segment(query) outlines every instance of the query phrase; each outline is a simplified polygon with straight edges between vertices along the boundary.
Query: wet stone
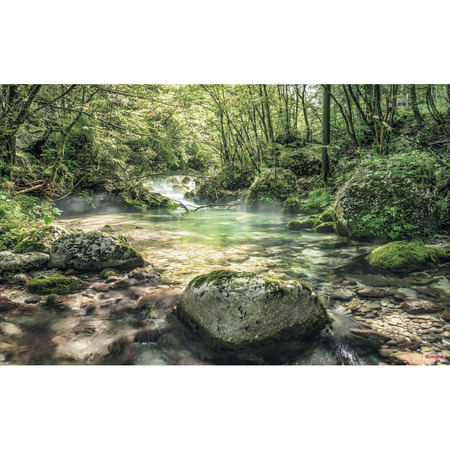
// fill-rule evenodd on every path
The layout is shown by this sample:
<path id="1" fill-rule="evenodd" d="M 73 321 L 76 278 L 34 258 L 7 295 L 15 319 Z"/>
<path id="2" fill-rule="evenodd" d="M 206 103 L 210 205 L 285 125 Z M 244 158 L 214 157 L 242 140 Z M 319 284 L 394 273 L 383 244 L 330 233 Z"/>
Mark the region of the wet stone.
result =
<path id="1" fill-rule="evenodd" d="M 418 314 L 438 312 L 442 311 L 444 308 L 443 306 L 433 302 L 426 300 L 418 299 L 413 300 L 407 300 L 401 303 L 400 306 L 403 310 L 411 314 Z"/>
<path id="2" fill-rule="evenodd" d="M 345 289 L 338 289 L 330 292 L 330 297 L 332 300 L 343 301 L 351 301 L 353 298 L 353 292 Z"/>
<path id="3" fill-rule="evenodd" d="M 367 288 L 365 289 L 361 289 L 357 291 L 356 292 L 357 295 L 363 298 L 382 298 L 387 297 L 392 295 L 392 293 L 388 291 L 380 289 L 374 288 Z"/>

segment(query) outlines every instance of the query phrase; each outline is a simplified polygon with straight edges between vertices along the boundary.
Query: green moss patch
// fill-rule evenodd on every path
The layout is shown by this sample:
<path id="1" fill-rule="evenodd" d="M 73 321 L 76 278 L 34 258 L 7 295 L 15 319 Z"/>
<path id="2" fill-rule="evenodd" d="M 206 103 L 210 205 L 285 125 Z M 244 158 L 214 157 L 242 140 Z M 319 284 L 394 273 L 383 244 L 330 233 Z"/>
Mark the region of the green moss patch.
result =
<path id="1" fill-rule="evenodd" d="M 334 222 L 326 222 L 320 224 L 313 228 L 315 232 L 324 233 L 329 233 L 336 232 L 336 226 Z"/>
<path id="2" fill-rule="evenodd" d="M 55 241 L 62 236 L 70 233 L 62 227 L 53 225 L 41 226 L 38 225 L 27 233 L 24 236 L 13 250 L 17 253 L 38 252 L 49 253 L 52 246 Z"/>
<path id="3" fill-rule="evenodd" d="M 67 294 L 80 289 L 83 284 L 82 280 L 75 278 L 67 277 L 60 274 L 53 274 L 48 276 L 39 276 L 31 280 L 28 285 L 27 288 L 29 292 L 40 295 L 59 294 Z"/>
<path id="4" fill-rule="evenodd" d="M 326 209 L 321 215 L 320 213 L 319 219 L 323 222 L 334 222 L 334 219 L 332 215 L 332 209 Z"/>
<path id="5" fill-rule="evenodd" d="M 101 277 L 104 278 L 108 278 L 108 277 L 116 275 L 116 270 L 112 268 L 105 268 L 100 274 Z"/>
<path id="6" fill-rule="evenodd" d="M 297 178 L 290 170 L 284 169 L 270 169 L 258 177 L 253 183 L 250 188 L 246 203 L 246 208 L 249 210 L 255 210 L 264 205 L 280 205 L 297 190 Z"/>
<path id="7" fill-rule="evenodd" d="M 441 260 L 444 261 L 448 256 L 444 249 L 425 247 L 422 243 L 418 242 L 395 241 L 374 249 L 366 258 L 371 266 L 377 267 L 403 273 L 408 273 L 429 268 Z"/>
<path id="8" fill-rule="evenodd" d="M 321 224 L 322 224 L 321 220 L 312 218 L 308 218 L 310 219 L 298 220 L 293 220 L 288 223 L 287 228 L 290 230 L 296 231 L 301 230 L 308 229 L 312 229 L 316 227 Z"/>

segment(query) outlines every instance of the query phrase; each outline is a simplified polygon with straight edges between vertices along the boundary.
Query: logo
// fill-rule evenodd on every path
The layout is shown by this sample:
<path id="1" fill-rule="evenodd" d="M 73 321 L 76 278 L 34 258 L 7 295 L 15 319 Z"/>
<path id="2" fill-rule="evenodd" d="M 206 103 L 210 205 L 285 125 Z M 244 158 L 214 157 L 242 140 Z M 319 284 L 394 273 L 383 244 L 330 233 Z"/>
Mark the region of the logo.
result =
<path id="1" fill-rule="evenodd" d="M 437 361 L 446 359 L 443 353 L 444 352 L 426 352 L 428 353 L 424 353 L 424 356 L 425 360 L 432 361 L 432 360 Z"/>

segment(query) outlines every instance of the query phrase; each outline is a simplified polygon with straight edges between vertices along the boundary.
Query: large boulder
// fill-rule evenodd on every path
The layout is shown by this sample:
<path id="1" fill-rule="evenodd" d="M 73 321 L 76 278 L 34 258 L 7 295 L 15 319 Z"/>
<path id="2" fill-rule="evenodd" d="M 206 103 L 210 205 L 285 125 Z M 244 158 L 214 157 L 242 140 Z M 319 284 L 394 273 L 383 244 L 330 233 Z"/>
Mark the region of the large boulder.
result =
<path id="1" fill-rule="evenodd" d="M 99 232 L 73 232 L 70 234 L 62 237 L 55 242 L 52 247 L 50 253 L 50 260 L 48 265 L 50 268 L 67 269 L 71 268 L 76 270 L 85 271 L 100 271 L 107 268 L 131 269 L 143 266 L 144 260 L 141 254 L 131 246 L 123 236 L 116 236 Z"/>
<path id="2" fill-rule="evenodd" d="M 246 206 L 247 210 L 265 210 L 273 208 L 273 206 L 280 206 L 289 197 L 297 191 L 297 178 L 290 170 L 279 168 L 277 169 L 271 169 L 265 172 L 256 179 L 251 186 L 249 192 L 246 202 Z"/>
<path id="3" fill-rule="evenodd" d="M 23 272 L 40 269 L 44 267 L 49 260 L 49 255 L 44 253 L 36 252 L 31 252 L 22 254 L 18 254 L 10 252 L 0 252 L 0 273 L 4 273 Z"/>
<path id="4" fill-rule="evenodd" d="M 177 317 L 195 331 L 211 346 L 222 349 L 233 350 L 265 345 L 280 341 L 300 338 L 315 335 L 327 324 L 331 322 L 324 306 L 313 289 L 305 283 L 298 281 L 285 281 L 245 272 L 235 272 L 223 270 L 199 276 L 193 279 L 182 294 L 176 310 Z"/>
<path id="5" fill-rule="evenodd" d="M 440 206 L 433 166 L 420 160 L 420 155 L 395 155 L 389 158 L 364 161 L 362 165 L 337 193 L 333 213 L 338 233 L 354 239 L 383 241 L 399 239 L 431 236 L 439 231 Z"/>

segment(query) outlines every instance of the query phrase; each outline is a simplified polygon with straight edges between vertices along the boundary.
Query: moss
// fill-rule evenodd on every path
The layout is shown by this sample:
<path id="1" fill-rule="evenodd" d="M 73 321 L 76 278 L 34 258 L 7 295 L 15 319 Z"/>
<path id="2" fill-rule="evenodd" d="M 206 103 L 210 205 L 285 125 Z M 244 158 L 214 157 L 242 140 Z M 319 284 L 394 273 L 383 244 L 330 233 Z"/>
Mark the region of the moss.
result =
<path id="1" fill-rule="evenodd" d="M 42 226 L 38 225 L 25 234 L 24 236 L 15 247 L 14 250 L 17 253 L 38 252 L 49 253 L 54 242 L 61 236 L 68 234 L 68 231 L 61 227 L 52 225 Z"/>
<path id="2" fill-rule="evenodd" d="M 326 222 L 320 224 L 313 228 L 315 232 L 324 233 L 336 232 L 336 226 L 334 222 Z"/>
<path id="3" fill-rule="evenodd" d="M 118 280 L 115 284 L 114 282 L 113 288 L 116 289 L 120 290 L 121 289 L 125 289 L 131 286 L 131 283 L 128 281 L 124 279 L 120 280 Z"/>
<path id="4" fill-rule="evenodd" d="M 326 209 L 319 217 L 319 219 L 323 222 L 334 222 L 334 219 L 332 215 L 332 209 Z"/>
<path id="5" fill-rule="evenodd" d="M 420 242 L 395 241 L 374 249 L 366 258 L 370 265 L 376 267 L 391 270 L 396 272 L 405 273 L 426 269 L 432 266 L 441 260 L 444 261 L 448 258 L 448 254 L 443 249 L 426 247 Z"/>
<path id="6" fill-rule="evenodd" d="M 112 268 L 105 268 L 100 274 L 101 277 L 104 278 L 108 278 L 108 277 L 116 275 L 116 270 Z"/>
<path id="7" fill-rule="evenodd" d="M 266 204 L 281 204 L 297 190 L 297 178 L 290 170 L 284 169 L 270 169 L 258 177 L 253 183 L 250 188 L 246 203 L 246 208 L 249 210 L 254 210 Z"/>
<path id="8" fill-rule="evenodd" d="M 111 225 L 107 224 L 106 224 L 102 227 L 102 231 L 105 232 L 112 232 L 114 231 Z"/>
<path id="9" fill-rule="evenodd" d="M 319 219 L 314 219 L 308 218 L 310 219 L 298 220 L 293 220 L 288 223 L 287 228 L 290 230 L 295 230 L 293 231 L 308 229 L 312 229 L 316 227 L 322 223 Z"/>
<path id="10" fill-rule="evenodd" d="M 167 197 L 155 192 L 151 192 L 147 185 L 140 183 L 133 186 L 126 186 L 115 190 L 114 193 L 117 193 L 123 204 L 125 204 L 141 211 L 152 209 L 160 209 L 173 210 L 178 208 L 178 204 Z"/>
<path id="11" fill-rule="evenodd" d="M 319 310 L 312 320 L 307 322 L 306 327 L 305 335 L 312 337 L 316 335 L 328 324 L 332 324 L 332 319 L 329 315 L 325 307 L 322 302 L 319 302 Z"/>
<path id="12" fill-rule="evenodd" d="M 80 279 L 67 277 L 60 274 L 54 274 L 47 276 L 39 276 L 31 280 L 26 288 L 31 292 L 39 295 L 58 294 L 66 294 L 80 289 L 83 283 Z"/>
<path id="13" fill-rule="evenodd" d="M 298 198 L 294 197 L 289 197 L 283 202 L 282 207 L 282 212 L 286 214 L 296 214 L 300 212 L 300 202 Z"/>
<path id="14" fill-rule="evenodd" d="M 219 271 L 214 271 L 207 274 L 197 276 L 189 283 L 188 287 L 198 288 L 199 287 L 206 283 L 213 283 L 218 286 L 222 285 L 230 280 L 234 278 L 240 278 L 244 277 L 249 278 L 254 278 L 256 275 L 245 272 L 238 272 L 226 270 L 217 270 Z"/>

